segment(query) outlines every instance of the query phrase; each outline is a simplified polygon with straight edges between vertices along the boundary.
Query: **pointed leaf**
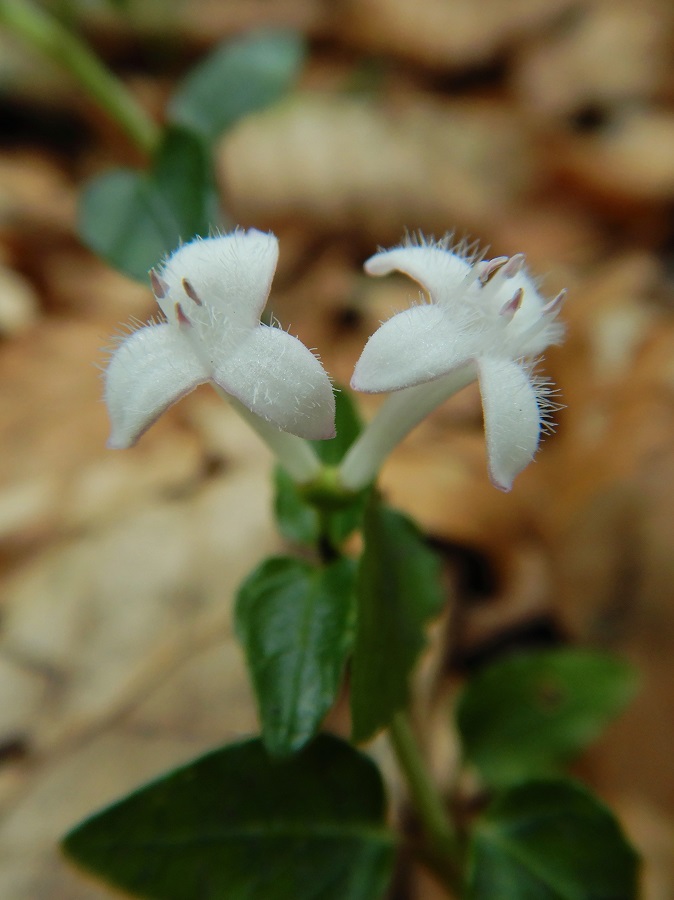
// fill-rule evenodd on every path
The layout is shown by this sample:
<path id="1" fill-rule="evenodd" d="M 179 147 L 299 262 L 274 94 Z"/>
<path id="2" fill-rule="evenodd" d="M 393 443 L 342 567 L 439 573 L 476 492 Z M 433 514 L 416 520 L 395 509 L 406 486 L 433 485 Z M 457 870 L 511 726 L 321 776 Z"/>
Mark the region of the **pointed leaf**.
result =
<path id="1" fill-rule="evenodd" d="M 263 563 L 245 582 L 239 592 L 236 610 L 237 631 L 243 644 L 258 702 L 264 743 L 271 754 L 281 756 L 297 751 L 314 735 L 334 701 L 341 684 L 346 657 L 352 646 L 355 566 L 350 560 L 341 560 L 322 569 L 292 558 L 272 558 Z"/>
<path id="2" fill-rule="evenodd" d="M 495 786 L 506 786 L 527 777 L 552 774 L 597 738 L 607 723 L 619 713 L 634 694 L 636 683 L 634 672 L 627 664 L 604 653 L 578 649 L 556 649 L 515 655 L 489 665 L 467 684 L 458 703 L 457 718 L 466 757 L 477 766 L 487 782 Z"/>
<path id="3" fill-rule="evenodd" d="M 218 208 L 217 194 L 213 180 L 210 156 L 201 139 L 185 130 L 176 128 L 167 131 L 150 174 L 145 174 L 126 169 L 115 170 L 91 180 L 81 197 L 78 215 L 78 230 L 82 241 L 111 265 L 133 278 L 146 284 L 148 270 L 159 262 L 180 244 L 223 224 Z"/>
<path id="4" fill-rule="evenodd" d="M 637 900 L 637 855 L 627 842 L 611 812 L 583 788 L 571 781 L 527 782 L 503 793 L 476 825 L 468 855 L 466 900 L 610 900 Z"/>
<path id="5" fill-rule="evenodd" d="M 190 73 L 169 104 L 169 115 L 172 121 L 185 125 L 211 140 L 233 125 L 241 118 L 276 102 L 293 87 L 303 65 L 306 51 L 302 38 L 297 33 L 286 31 L 267 31 L 249 35 L 239 40 L 226 42 L 220 46 Z"/>
<path id="6" fill-rule="evenodd" d="M 153 900 L 250 900 L 254 898 L 273 900 L 378 900 L 390 876 L 394 840 L 384 827 L 384 797 L 381 779 L 375 765 L 339 739 L 323 735 L 296 757 L 283 762 L 271 761 L 258 739 L 217 750 L 153 782 L 84 822 L 66 837 L 63 848 L 70 858 L 116 887 Z"/>
<path id="7" fill-rule="evenodd" d="M 161 193 L 173 219 L 175 227 L 180 230 L 180 242 L 186 243 L 195 236 L 207 236 L 211 230 L 218 228 L 223 224 L 210 149 L 198 134 L 184 127 L 169 126 L 166 130 L 154 163 L 151 176 L 152 182 Z M 175 250 L 179 242 L 172 244 L 170 251 Z"/>
<path id="8" fill-rule="evenodd" d="M 444 601 L 440 578 L 440 563 L 412 523 L 403 515 L 385 508 L 373 497 L 366 510 L 364 524 L 365 548 L 361 559 L 357 588 L 357 621 L 351 683 L 351 702 L 354 740 L 359 742 L 368 739 L 379 729 L 386 726 L 395 714 L 407 704 L 409 675 L 425 643 L 425 629 L 430 619 L 439 613 Z"/>

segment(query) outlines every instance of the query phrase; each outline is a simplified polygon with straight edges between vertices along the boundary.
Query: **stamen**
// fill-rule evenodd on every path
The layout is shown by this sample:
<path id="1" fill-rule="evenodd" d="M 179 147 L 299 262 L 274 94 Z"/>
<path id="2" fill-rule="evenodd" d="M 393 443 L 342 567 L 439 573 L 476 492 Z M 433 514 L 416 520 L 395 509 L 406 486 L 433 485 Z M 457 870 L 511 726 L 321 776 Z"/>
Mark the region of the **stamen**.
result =
<path id="1" fill-rule="evenodd" d="M 176 301 L 175 306 L 175 312 L 177 320 L 179 325 L 184 326 L 191 327 L 191 323 L 189 319 L 186 315 L 180 303 Z"/>
<path id="2" fill-rule="evenodd" d="M 558 294 L 558 295 L 548 302 L 542 309 L 542 315 L 555 315 L 559 313 L 565 300 L 567 295 L 567 289 L 562 289 Z"/>
<path id="3" fill-rule="evenodd" d="M 524 266 L 526 259 L 524 253 L 518 253 L 511 257 L 504 266 L 502 272 L 507 277 L 512 277 L 519 273 Z"/>
<path id="4" fill-rule="evenodd" d="M 169 291 L 169 285 L 164 279 L 159 276 L 154 268 L 150 268 L 149 275 L 154 296 L 158 300 L 163 299 Z"/>
<path id="5" fill-rule="evenodd" d="M 521 306 L 524 294 L 523 288 L 520 287 L 513 296 L 500 310 L 500 315 L 510 319 L 512 319 Z"/>
<path id="6" fill-rule="evenodd" d="M 479 280 L 482 285 L 485 285 L 508 261 L 508 257 L 502 256 L 484 262 L 479 264 L 480 268 Z"/>
<path id="7" fill-rule="evenodd" d="M 195 303 L 200 306 L 204 305 L 196 292 L 196 291 L 191 283 L 187 278 L 182 278 L 182 284 L 183 288 L 187 296 Z"/>

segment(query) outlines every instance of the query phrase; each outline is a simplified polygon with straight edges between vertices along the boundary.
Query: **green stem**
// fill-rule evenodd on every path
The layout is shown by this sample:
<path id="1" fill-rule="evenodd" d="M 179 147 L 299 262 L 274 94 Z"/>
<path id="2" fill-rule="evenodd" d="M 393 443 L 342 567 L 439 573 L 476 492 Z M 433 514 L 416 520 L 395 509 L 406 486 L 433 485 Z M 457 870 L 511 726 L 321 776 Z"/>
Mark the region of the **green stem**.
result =
<path id="1" fill-rule="evenodd" d="M 459 881 L 457 860 L 459 853 L 457 837 L 437 790 L 429 774 L 406 713 L 400 712 L 394 717 L 389 726 L 389 736 L 399 764 L 405 776 L 409 791 L 429 845 L 420 853 L 421 857 L 451 891 L 456 890 Z"/>
<path id="2" fill-rule="evenodd" d="M 123 85 L 74 34 L 70 32 L 54 17 L 28 0 L 0 0 L 0 23 L 70 73 L 97 103 L 111 115 L 142 152 L 149 154 L 157 147 L 160 131 Z"/>

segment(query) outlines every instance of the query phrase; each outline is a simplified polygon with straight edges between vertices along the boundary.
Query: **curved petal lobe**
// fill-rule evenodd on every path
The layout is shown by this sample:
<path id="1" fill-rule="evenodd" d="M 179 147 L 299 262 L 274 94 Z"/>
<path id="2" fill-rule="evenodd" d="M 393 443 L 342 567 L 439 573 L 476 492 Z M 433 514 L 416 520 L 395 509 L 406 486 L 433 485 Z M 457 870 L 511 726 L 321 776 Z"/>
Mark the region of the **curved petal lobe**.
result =
<path id="1" fill-rule="evenodd" d="M 226 235 L 196 240 L 184 245 L 172 254 L 165 264 L 160 273 L 168 288 L 166 297 L 157 299 L 168 318 L 173 320 L 175 303 L 185 302 L 186 294 L 183 278 L 188 281 L 187 296 L 196 295 L 202 303 L 223 314 L 225 321 L 234 327 L 251 328 L 256 326 L 268 297 L 278 258 L 278 240 L 273 234 L 260 232 L 254 228 L 247 231 L 238 230 Z"/>
<path id="2" fill-rule="evenodd" d="M 201 383 L 208 381 L 208 374 L 192 354 L 179 334 L 168 323 L 142 327 L 122 343 L 113 355 L 105 373 L 105 398 L 111 422 L 111 434 L 107 445 L 112 448 L 121 449 L 132 446 L 149 426 L 170 406 Z"/>
<path id="3" fill-rule="evenodd" d="M 539 443 L 541 419 L 535 391 L 528 373 L 522 366 L 508 359 L 486 357 L 478 360 L 478 374 L 481 391 L 490 477 L 495 486 L 506 491 L 511 489 L 514 478 L 532 460 Z"/>
<path id="4" fill-rule="evenodd" d="M 442 307 L 435 304 L 428 304 L 411 308 L 395 315 L 381 326 L 369 339 L 354 370 L 351 386 L 360 392 L 375 393 L 397 390 L 435 379 L 467 363 L 475 355 L 476 345 L 475 336 L 458 327 L 453 319 Z"/>
<path id="5" fill-rule="evenodd" d="M 242 341 L 236 352 L 214 370 L 212 378 L 218 385 L 238 399 L 253 412 L 282 429 L 303 438 L 317 440 L 335 437 L 335 403 L 331 383 L 320 362 L 298 339 L 279 329 L 261 325 Z"/>
<path id="6" fill-rule="evenodd" d="M 471 266 L 463 258 L 439 245 L 401 247 L 378 253 L 365 262 L 364 267 L 368 274 L 378 276 L 386 275 L 395 270 L 401 271 L 419 283 L 436 302 L 443 303 L 460 286 L 471 270 Z"/>

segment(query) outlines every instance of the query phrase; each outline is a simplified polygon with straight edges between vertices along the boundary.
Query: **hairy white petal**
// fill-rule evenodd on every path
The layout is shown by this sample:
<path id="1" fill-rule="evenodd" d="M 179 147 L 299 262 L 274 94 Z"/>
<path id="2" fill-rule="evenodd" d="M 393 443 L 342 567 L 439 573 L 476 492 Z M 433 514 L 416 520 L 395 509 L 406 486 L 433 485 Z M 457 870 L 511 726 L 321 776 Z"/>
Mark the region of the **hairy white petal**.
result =
<path id="1" fill-rule="evenodd" d="M 351 385 L 355 390 L 371 393 L 397 390 L 435 379 L 465 364 L 474 356 L 479 346 L 476 333 L 458 324 L 445 308 L 434 303 L 414 307 L 399 313 L 383 324 L 369 339 L 354 370 Z"/>
<path id="2" fill-rule="evenodd" d="M 484 357 L 478 360 L 478 375 L 481 390 L 490 477 L 496 486 L 506 491 L 511 489 L 514 478 L 532 459 L 538 446 L 541 428 L 541 421 L 536 392 L 528 368 L 509 359 L 493 357 Z"/>
<path id="3" fill-rule="evenodd" d="M 405 273 L 420 284 L 436 302 L 442 303 L 451 298 L 451 294 L 460 286 L 471 270 L 469 263 L 462 257 L 441 246 L 430 245 L 405 246 L 378 253 L 366 261 L 364 265 L 366 272 L 371 275 L 380 276 L 386 275 L 395 270 Z"/>
<path id="4" fill-rule="evenodd" d="M 279 329 L 261 325 L 242 340 L 236 351 L 214 370 L 213 379 L 223 389 L 234 396 L 253 412 L 282 429 L 303 438 L 314 440 L 326 439 L 334 436 L 335 403 L 331 383 L 320 362 L 298 339 Z"/>
<path id="5" fill-rule="evenodd" d="M 203 304 L 221 314 L 221 320 L 236 328 L 251 328 L 256 326 L 268 297 L 278 258 L 278 240 L 274 235 L 253 229 L 246 231 L 238 230 L 226 235 L 196 240 L 184 245 L 172 254 L 161 269 L 160 274 L 168 288 L 166 296 L 157 299 L 168 318 L 175 320 L 175 303 L 190 303 L 190 293 L 194 293 Z M 187 293 L 182 279 L 188 280 Z"/>
<path id="6" fill-rule="evenodd" d="M 111 434 L 107 446 L 120 449 L 132 446 L 146 429 L 170 406 L 201 383 L 208 380 L 208 373 L 193 355 L 177 330 L 167 324 L 156 324 L 143 327 L 122 343 L 114 353 L 105 373 L 105 397 L 111 422 Z"/>

